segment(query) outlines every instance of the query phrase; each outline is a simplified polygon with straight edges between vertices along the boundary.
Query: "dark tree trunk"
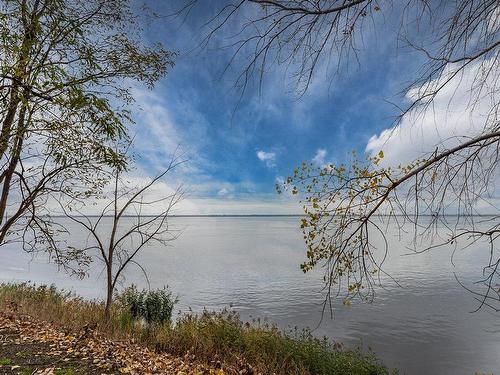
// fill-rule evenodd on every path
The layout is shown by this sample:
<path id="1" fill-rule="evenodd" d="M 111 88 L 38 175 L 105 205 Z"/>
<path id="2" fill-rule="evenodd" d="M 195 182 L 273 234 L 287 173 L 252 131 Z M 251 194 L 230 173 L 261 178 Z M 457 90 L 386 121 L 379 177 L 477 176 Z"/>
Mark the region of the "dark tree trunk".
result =
<path id="1" fill-rule="evenodd" d="M 24 138 L 24 134 L 26 107 L 23 107 L 20 112 L 19 118 L 18 120 L 17 131 L 15 140 L 15 144 L 13 148 L 10 162 L 5 172 L 4 177 L 2 191 L 0 197 L 0 224 L 2 223 L 6 212 L 8 196 L 9 196 L 11 180 L 16 168 L 20 158 Z M 1 234 L 0 245 L 3 241 L 5 233 Z"/>
<path id="2" fill-rule="evenodd" d="M 113 279 L 111 262 L 107 267 L 107 290 L 105 307 L 104 316 L 104 320 L 107 324 L 110 320 L 111 314 L 111 309 L 113 301 L 113 290 L 114 288 L 112 279 Z"/>

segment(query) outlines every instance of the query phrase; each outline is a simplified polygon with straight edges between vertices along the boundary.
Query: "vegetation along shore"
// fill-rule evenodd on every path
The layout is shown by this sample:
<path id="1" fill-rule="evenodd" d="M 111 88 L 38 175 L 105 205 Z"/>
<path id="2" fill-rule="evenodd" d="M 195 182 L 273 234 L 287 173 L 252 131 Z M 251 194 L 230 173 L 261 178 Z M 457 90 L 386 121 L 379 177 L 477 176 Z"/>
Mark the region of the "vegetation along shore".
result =
<path id="1" fill-rule="evenodd" d="M 103 320 L 104 306 L 102 302 L 85 300 L 70 293 L 59 291 L 53 287 L 25 284 L 0 284 L 0 329 L 3 340 L 0 349 L 0 374 L 111 374 L 119 373 L 142 374 L 150 373 L 165 374 L 326 374 L 349 374 L 370 375 L 387 374 L 388 370 L 375 356 L 344 348 L 341 344 L 314 337 L 309 330 L 281 330 L 272 325 L 258 321 L 250 323 L 243 322 L 237 314 L 231 311 L 205 312 L 198 314 L 179 314 L 173 322 L 172 314 L 176 299 L 166 290 L 147 292 L 132 287 L 117 296 L 108 324 Z"/>

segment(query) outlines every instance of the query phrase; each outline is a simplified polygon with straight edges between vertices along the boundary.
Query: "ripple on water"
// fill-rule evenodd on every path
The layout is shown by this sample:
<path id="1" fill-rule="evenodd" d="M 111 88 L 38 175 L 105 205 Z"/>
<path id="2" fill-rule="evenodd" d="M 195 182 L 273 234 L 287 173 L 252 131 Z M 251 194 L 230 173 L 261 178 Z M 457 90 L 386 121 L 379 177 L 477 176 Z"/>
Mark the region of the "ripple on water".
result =
<path id="1" fill-rule="evenodd" d="M 304 259 L 304 247 L 296 218 L 178 218 L 174 224 L 185 230 L 169 249 L 149 248 L 138 258 L 148 271 L 152 287 L 161 287 L 167 284 L 180 296 L 179 308 L 185 310 L 219 309 L 231 306 L 245 318 L 265 317 L 283 327 L 291 326 L 312 327 L 318 336 L 326 335 L 335 340 L 372 349 L 388 364 L 401 369 L 401 373 L 413 375 L 452 375 L 472 374 L 476 371 L 491 373 L 500 369 L 500 318 L 489 310 L 470 315 L 475 306 L 475 300 L 455 281 L 455 274 L 467 285 L 472 285 L 479 276 L 487 254 L 479 244 L 456 254 L 454 267 L 450 262 L 451 252 L 446 249 L 416 256 L 400 256 L 406 253 L 405 240 L 388 228 L 391 250 L 389 257 L 384 265 L 385 269 L 400 285 L 387 276 L 380 277 L 385 288 L 377 288 L 373 304 L 354 303 L 351 307 L 342 306 L 340 299 L 334 306 L 332 320 L 327 312 L 320 326 L 323 297 L 320 270 L 304 276 L 298 266 Z M 102 297 L 104 282 L 100 268 L 94 266 L 90 277 L 84 280 L 68 279 L 65 275 L 56 273 L 54 265 L 46 264 L 45 259 L 34 259 L 12 247 L 5 247 L 0 253 L 0 281 L 31 280 L 43 283 L 56 283 L 59 287 L 70 288 L 88 298 Z M 125 281 L 145 287 L 147 284 L 139 269 L 129 268 Z M 71 239 L 77 244 L 85 240 L 79 230 Z"/>

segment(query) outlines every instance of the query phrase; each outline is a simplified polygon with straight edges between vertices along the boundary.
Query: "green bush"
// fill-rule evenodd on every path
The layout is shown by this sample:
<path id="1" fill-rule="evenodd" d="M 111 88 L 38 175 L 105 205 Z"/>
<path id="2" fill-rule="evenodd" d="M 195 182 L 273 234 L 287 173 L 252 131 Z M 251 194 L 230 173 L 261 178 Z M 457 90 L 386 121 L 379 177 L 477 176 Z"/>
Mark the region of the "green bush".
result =
<path id="1" fill-rule="evenodd" d="M 144 289 L 140 291 L 133 284 L 117 296 L 117 300 L 130 314 L 133 319 L 144 319 L 145 322 L 149 324 L 170 324 L 174 307 L 178 301 L 177 297 L 173 297 L 172 293 L 166 288 L 148 291 Z"/>

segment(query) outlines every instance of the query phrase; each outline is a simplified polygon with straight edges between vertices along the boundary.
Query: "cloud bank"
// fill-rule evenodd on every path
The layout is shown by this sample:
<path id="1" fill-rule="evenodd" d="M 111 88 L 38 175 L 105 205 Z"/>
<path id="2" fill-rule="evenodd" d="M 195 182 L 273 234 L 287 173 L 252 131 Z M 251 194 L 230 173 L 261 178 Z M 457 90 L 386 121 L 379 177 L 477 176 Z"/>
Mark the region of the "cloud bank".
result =
<path id="1" fill-rule="evenodd" d="M 395 165 L 407 163 L 435 151 L 436 147 L 447 148 L 457 145 L 463 137 L 473 137 L 483 131 L 489 113 L 491 109 L 491 98 L 486 96 L 475 102 L 471 102 L 471 97 L 478 93 L 473 92 L 475 79 L 482 74 L 483 65 L 477 63 L 464 69 L 463 73 L 455 77 L 437 94 L 431 106 L 423 112 L 414 110 L 404 116 L 397 126 L 386 129 L 370 138 L 366 146 L 366 152 L 371 155 L 377 154 L 380 150 L 384 151 L 385 157 L 383 161 L 385 165 Z M 408 92 L 407 96 L 409 100 L 414 99 L 418 88 Z M 454 67 L 450 66 L 445 71 L 439 80 L 443 80 Z M 499 85 L 491 80 L 486 83 L 488 87 Z M 440 83 L 435 81 L 430 84 Z"/>

